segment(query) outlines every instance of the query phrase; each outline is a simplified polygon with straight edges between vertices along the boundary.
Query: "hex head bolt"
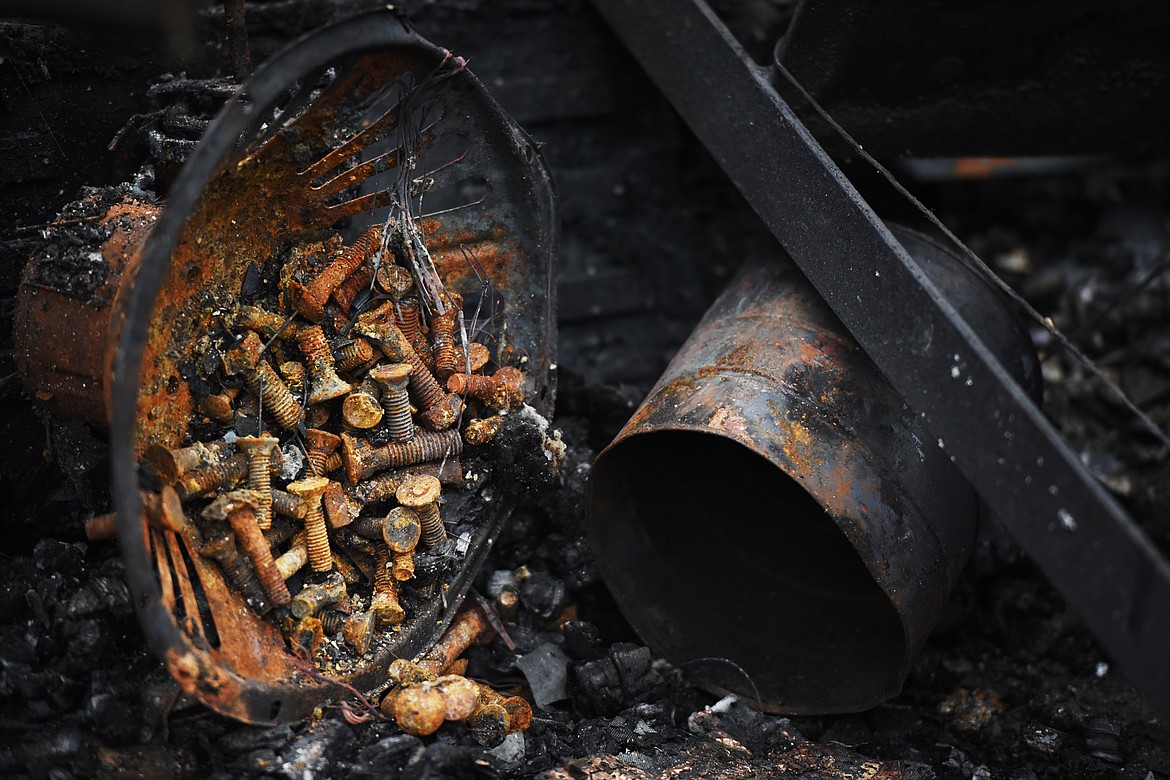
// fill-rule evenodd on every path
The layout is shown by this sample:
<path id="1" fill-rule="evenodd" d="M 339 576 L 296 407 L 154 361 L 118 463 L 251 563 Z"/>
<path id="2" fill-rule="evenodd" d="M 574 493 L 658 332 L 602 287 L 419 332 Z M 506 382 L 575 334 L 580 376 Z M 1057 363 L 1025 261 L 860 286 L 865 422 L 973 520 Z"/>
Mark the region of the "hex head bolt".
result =
<path id="1" fill-rule="evenodd" d="M 335 366 L 338 371 L 351 371 L 372 361 L 376 356 L 376 350 L 370 341 L 362 337 L 358 337 L 336 349 L 335 358 Z"/>
<path id="2" fill-rule="evenodd" d="M 342 459 L 345 466 L 347 481 L 354 486 L 375 474 L 388 469 L 439 460 L 458 455 L 462 452 L 463 442 L 457 430 L 449 430 L 438 432 L 419 430 L 409 442 L 392 442 L 380 447 L 375 447 L 346 433 L 342 433 Z"/>
<path id="3" fill-rule="evenodd" d="M 341 574 L 337 572 L 332 572 L 323 583 L 306 585 L 292 600 L 289 605 L 289 610 L 294 617 L 299 619 L 311 615 L 316 615 L 327 606 L 341 602 L 347 595 L 346 584 Z"/>
<path id="4" fill-rule="evenodd" d="M 373 340 L 391 360 L 400 363 L 409 363 L 412 367 L 409 382 L 409 389 L 424 410 L 438 405 L 446 401 L 446 395 L 404 334 L 396 325 L 386 320 L 386 311 L 383 307 L 359 316 L 354 330 Z"/>
<path id="5" fill-rule="evenodd" d="M 334 454 L 341 444 L 341 438 L 330 432 L 314 428 L 310 428 L 305 430 L 305 436 L 308 447 L 306 458 L 309 474 L 315 476 L 323 476 L 328 473 L 327 464 L 330 455 Z"/>
<path id="6" fill-rule="evenodd" d="M 175 487 L 180 499 L 184 501 L 198 497 L 208 497 L 221 490 L 232 488 L 248 474 L 249 465 L 247 457 L 241 453 L 236 453 L 219 463 L 209 466 L 191 469 L 178 478 Z"/>
<path id="7" fill-rule="evenodd" d="M 351 385 L 340 378 L 335 371 L 334 358 L 320 326 L 313 325 L 301 329 L 298 334 L 297 343 L 306 360 L 306 367 L 310 376 L 309 403 L 318 404 L 347 394 L 353 389 Z"/>
<path id="8" fill-rule="evenodd" d="M 291 597 L 284 580 L 276 566 L 269 546 L 256 521 L 256 500 L 251 491 L 235 491 L 221 495 L 204 510 L 202 515 L 206 520 L 229 521 L 238 542 L 254 566 L 258 578 L 264 590 L 274 605 L 279 606 L 288 605 Z"/>
<path id="9" fill-rule="evenodd" d="M 395 363 L 375 367 L 368 372 L 367 377 L 378 385 L 382 394 L 381 401 L 391 442 L 405 442 L 414 437 L 414 427 L 409 399 L 408 384 L 413 367 L 408 363 Z"/>
<path id="10" fill-rule="evenodd" d="M 518 409 L 524 402 L 524 376 L 516 367 L 505 366 L 490 376 L 459 374 L 452 374 L 447 380 L 447 388 L 451 393 L 469 396 L 494 409 Z"/>
<path id="11" fill-rule="evenodd" d="M 373 592 L 370 603 L 371 609 L 375 614 L 380 626 L 390 626 L 400 624 L 405 618 L 405 613 L 398 600 L 396 583 L 391 570 L 391 553 L 386 547 L 379 547 L 375 563 L 373 583 Z"/>
<path id="12" fill-rule="evenodd" d="M 284 429 L 294 429 L 300 421 L 303 411 L 301 406 L 263 354 L 263 346 L 255 331 L 248 331 L 240 344 L 228 351 L 223 361 L 225 372 L 230 375 L 242 374 L 246 385 L 251 392 L 260 398 L 264 408 L 269 410 L 277 424 Z"/>
<path id="13" fill-rule="evenodd" d="M 273 607 L 257 576 L 256 570 L 239 551 L 235 540 L 232 535 L 224 532 L 211 536 L 199 549 L 200 554 L 215 561 L 232 587 L 245 599 L 254 611 L 261 615 L 266 613 Z"/>
<path id="14" fill-rule="evenodd" d="M 236 443 L 248 458 L 248 488 L 256 494 L 257 502 L 257 524 L 261 530 L 268 530 L 272 525 L 273 501 L 270 470 L 272 453 L 279 445 L 278 438 L 261 436 L 262 437 L 238 437 Z"/>
<path id="15" fill-rule="evenodd" d="M 362 655 L 368 652 L 372 643 L 376 626 L 376 617 L 372 611 L 366 611 L 349 614 L 336 610 L 327 610 L 322 614 L 321 619 L 325 632 L 332 635 L 341 632 L 344 640 L 358 653 Z"/>
<path id="16" fill-rule="evenodd" d="M 363 430 L 372 428 L 382 421 L 384 414 L 384 410 L 378 396 L 376 383 L 368 376 L 362 380 L 359 386 L 346 396 L 342 405 L 342 413 L 344 421 L 353 428 Z"/>
<path id="17" fill-rule="evenodd" d="M 291 483 L 287 487 L 287 491 L 299 497 L 306 503 L 305 530 L 307 551 L 312 570 L 319 573 L 329 572 L 333 567 L 328 534 L 322 509 L 322 495 L 330 482 L 326 477 L 314 476 Z"/>
<path id="18" fill-rule="evenodd" d="M 380 225 L 374 225 L 353 244 L 343 250 L 333 260 L 326 264 L 314 279 L 305 284 L 294 281 L 289 282 L 285 290 L 286 295 L 296 310 L 312 322 L 319 323 L 324 319 L 326 303 L 336 288 L 372 255 L 380 243 L 382 234 Z"/>
<path id="19" fill-rule="evenodd" d="M 437 478 L 429 476 L 420 475 L 407 478 L 396 492 L 396 498 L 401 506 L 416 510 L 421 526 L 421 540 L 426 547 L 433 548 L 447 540 L 447 534 L 439 510 L 439 502 L 441 487 Z"/>

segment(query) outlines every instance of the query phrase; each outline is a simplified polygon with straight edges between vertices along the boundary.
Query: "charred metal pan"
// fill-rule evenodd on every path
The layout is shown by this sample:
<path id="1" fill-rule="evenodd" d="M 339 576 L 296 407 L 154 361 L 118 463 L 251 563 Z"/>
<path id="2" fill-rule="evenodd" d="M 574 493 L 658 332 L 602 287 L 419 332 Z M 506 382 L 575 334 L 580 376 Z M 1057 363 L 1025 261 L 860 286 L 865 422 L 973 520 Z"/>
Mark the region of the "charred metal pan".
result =
<path id="1" fill-rule="evenodd" d="M 545 413 L 552 407 L 555 339 L 551 263 L 556 244 L 555 206 L 550 177 L 535 144 L 506 116 L 460 59 L 424 40 L 393 12 L 379 11 L 355 17 L 304 37 L 264 64 L 217 116 L 182 171 L 134 272 L 117 300 L 111 386 L 113 491 L 128 580 L 147 638 L 186 691 L 225 715 L 256 724 L 301 719 L 349 686 L 368 693 L 385 686 L 389 661 L 423 652 L 450 622 L 506 513 L 457 503 L 449 509 L 485 512 L 462 565 L 431 601 L 394 632 L 385 632 L 355 665 L 323 675 L 296 662 L 274 627 L 252 613 L 180 531 L 146 529 L 138 489 L 137 455 L 150 445 L 182 445 L 193 409 L 189 347 L 216 317 L 214 302 L 239 296 L 246 275 L 296 242 L 313 241 L 339 229 L 350 241 L 374 223 L 386 222 L 397 195 L 421 208 L 414 214 L 435 267 L 449 291 L 462 293 L 469 316 L 476 311 L 500 361 L 524 367 L 530 403 Z"/>

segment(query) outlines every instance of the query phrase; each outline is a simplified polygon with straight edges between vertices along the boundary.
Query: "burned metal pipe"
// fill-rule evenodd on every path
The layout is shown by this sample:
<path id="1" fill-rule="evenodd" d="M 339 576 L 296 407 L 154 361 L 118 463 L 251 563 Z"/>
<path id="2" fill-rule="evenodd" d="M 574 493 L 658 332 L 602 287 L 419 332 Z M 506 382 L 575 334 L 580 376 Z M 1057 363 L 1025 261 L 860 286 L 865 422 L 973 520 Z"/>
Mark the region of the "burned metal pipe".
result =
<path id="1" fill-rule="evenodd" d="M 979 511 L 978 499 L 914 411 L 906 406 L 795 267 L 785 262 L 748 262 L 700 323 L 633 417 L 595 463 L 591 481 L 590 532 L 601 571 L 630 623 L 655 651 L 689 670 L 698 683 L 714 691 L 740 693 L 775 711 L 810 714 L 861 711 L 897 695 L 973 545 Z M 1035 355 L 1000 298 L 975 272 L 920 234 L 898 229 L 898 236 L 1006 366 L 1018 367 L 1021 383 L 1036 386 Z"/>

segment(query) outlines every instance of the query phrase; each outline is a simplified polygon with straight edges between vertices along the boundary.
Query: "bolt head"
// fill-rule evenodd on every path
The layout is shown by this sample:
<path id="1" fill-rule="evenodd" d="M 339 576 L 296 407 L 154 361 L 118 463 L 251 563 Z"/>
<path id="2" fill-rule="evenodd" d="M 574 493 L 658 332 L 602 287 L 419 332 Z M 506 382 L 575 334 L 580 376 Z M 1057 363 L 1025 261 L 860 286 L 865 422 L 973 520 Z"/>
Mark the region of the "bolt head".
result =
<path id="1" fill-rule="evenodd" d="M 289 492 L 300 497 L 312 506 L 317 501 L 327 488 L 330 482 L 329 478 L 318 476 L 312 476 L 304 479 L 289 483 L 286 489 Z"/>
<path id="2" fill-rule="evenodd" d="M 417 511 L 404 507 L 396 507 L 387 515 L 383 530 L 383 539 L 388 548 L 395 553 L 405 553 L 413 551 L 417 546 L 421 533 L 421 526 Z"/>
<path id="3" fill-rule="evenodd" d="M 258 503 L 252 491 L 240 490 L 221 494 L 209 505 L 204 509 L 201 515 L 204 519 L 226 521 L 234 514 L 244 509 L 256 510 Z"/>
<path id="4" fill-rule="evenodd" d="M 317 450 L 322 450 L 328 453 L 332 453 L 340 446 L 342 441 L 340 436 L 324 430 L 313 428 L 308 428 L 305 432 L 306 440 L 310 448 Z"/>
<path id="5" fill-rule="evenodd" d="M 418 686 L 407 688 L 394 698 L 394 717 L 396 722 L 403 731 L 419 736 L 432 734 L 441 727 L 445 717 L 447 707 L 442 695 L 429 684 L 424 683 Z"/>
<path id="6" fill-rule="evenodd" d="M 396 498 L 399 504 L 405 507 L 418 508 L 427 506 L 440 499 L 441 485 L 437 478 L 427 475 L 415 475 L 406 478 L 396 491 Z"/>
<path id="7" fill-rule="evenodd" d="M 262 436 L 259 437 L 247 436 L 236 438 L 237 444 L 241 450 L 250 455 L 253 451 L 263 455 L 270 455 L 274 448 L 279 447 L 279 439 L 274 437 Z"/>
<path id="8" fill-rule="evenodd" d="M 368 376 L 380 385 L 384 386 L 395 383 L 400 383 L 408 380 L 413 368 L 412 364 L 406 363 L 392 363 L 380 365 L 368 371 Z"/>

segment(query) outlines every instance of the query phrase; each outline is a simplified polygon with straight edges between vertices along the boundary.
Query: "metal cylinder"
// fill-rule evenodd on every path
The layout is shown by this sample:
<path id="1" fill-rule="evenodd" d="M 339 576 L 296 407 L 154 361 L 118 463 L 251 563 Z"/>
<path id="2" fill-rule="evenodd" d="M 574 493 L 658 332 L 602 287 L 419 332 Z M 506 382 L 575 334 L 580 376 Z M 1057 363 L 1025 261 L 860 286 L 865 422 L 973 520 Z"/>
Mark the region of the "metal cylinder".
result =
<path id="1" fill-rule="evenodd" d="M 897 695 L 970 551 L 980 510 L 977 497 L 917 415 L 886 382 L 811 286 L 785 258 L 748 263 L 717 300 L 629 422 L 597 459 L 592 472 L 589 531 L 601 572 L 631 625 L 656 652 L 688 670 L 699 684 L 713 691 L 743 694 L 770 710 L 804 715 L 860 711 Z M 1035 356 L 1003 302 L 981 277 L 920 234 L 897 230 L 906 247 L 1002 361 L 1030 388 L 1036 383 Z"/>

